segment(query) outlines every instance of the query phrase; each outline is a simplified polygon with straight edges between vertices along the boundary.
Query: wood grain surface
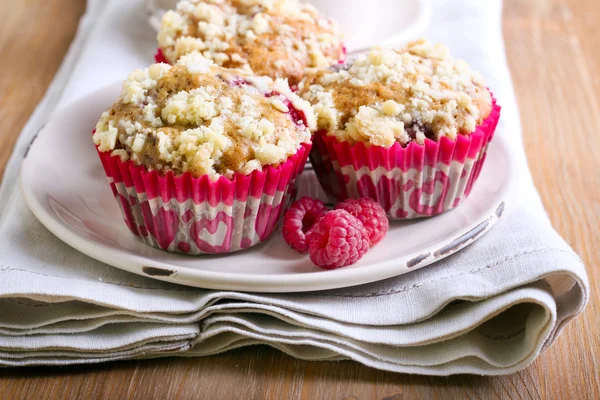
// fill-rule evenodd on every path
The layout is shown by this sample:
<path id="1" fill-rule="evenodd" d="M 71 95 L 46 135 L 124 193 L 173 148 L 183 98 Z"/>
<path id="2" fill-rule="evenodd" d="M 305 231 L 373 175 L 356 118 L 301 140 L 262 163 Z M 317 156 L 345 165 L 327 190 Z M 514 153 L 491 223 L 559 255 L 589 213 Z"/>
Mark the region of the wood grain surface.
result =
<path id="1" fill-rule="evenodd" d="M 476 399 L 502 398 L 519 399 L 600 399 L 600 270 L 600 227 L 600 135 L 595 127 L 600 126 L 600 0 L 505 0 L 504 27 L 508 56 L 521 111 L 527 152 L 534 179 L 554 225 L 581 256 L 588 268 L 592 289 L 592 299 L 584 314 L 571 323 L 555 344 L 524 371 L 505 377 L 456 376 L 448 378 L 423 377 L 382 372 L 351 362 L 327 363 L 296 360 L 267 347 L 246 348 L 207 358 L 150 360 L 58 368 L 7 369 L 0 372 L 0 398 L 87 398 L 147 399 L 151 398 L 347 399 L 471 398 Z M 0 1 L 0 137 L 0 176 L 17 136 L 49 84 L 76 31 L 78 20 L 85 7 L 84 0 L 41 0 Z"/>

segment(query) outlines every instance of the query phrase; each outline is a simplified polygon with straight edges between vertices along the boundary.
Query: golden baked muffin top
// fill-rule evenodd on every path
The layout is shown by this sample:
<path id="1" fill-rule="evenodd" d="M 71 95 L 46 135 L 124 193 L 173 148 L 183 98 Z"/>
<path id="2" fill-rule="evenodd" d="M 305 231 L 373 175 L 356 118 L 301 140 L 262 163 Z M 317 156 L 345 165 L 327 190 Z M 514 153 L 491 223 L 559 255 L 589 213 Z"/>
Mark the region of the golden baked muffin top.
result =
<path id="1" fill-rule="evenodd" d="M 195 52 L 180 58 L 176 65 L 158 64 L 133 72 L 123 84 L 121 94 L 108 111 L 103 113 L 96 127 L 93 139 L 99 150 L 117 155 L 124 161 L 129 159 L 152 170 L 166 171 L 171 170 L 178 174 L 189 171 L 195 178 L 207 174 L 215 179 L 222 175 L 230 177 L 236 172 L 247 174 L 266 165 L 277 165 L 296 153 L 303 143 L 309 143 L 316 122 L 311 105 L 292 92 L 285 80 L 252 76 L 240 70 L 222 68 Z"/>
<path id="2" fill-rule="evenodd" d="M 399 50 L 380 48 L 374 49 L 342 65 L 311 71 L 299 85 L 298 93 L 312 104 L 317 115 L 319 130 L 327 130 L 329 135 L 335 135 L 340 141 L 363 142 L 390 148 L 395 142 L 405 145 L 413 140 L 422 145 L 426 137 L 436 141 L 444 136 L 454 140 L 460 134 L 470 134 L 489 115 L 492 107 L 492 98 L 479 74 L 471 70 L 465 62 L 453 58 L 446 47 L 421 40 L 409 44 L 406 48 Z"/>
<path id="3" fill-rule="evenodd" d="M 344 53 L 336 22 L 320 14 L 313 6 L 294 0 L 185 0 L 178 3 L 175 10 L 168 11 L 163 18 L 158 38 L 158 44 L 165 57 L 170 63 L 174 63 L 179 57 L 195 50 L 216 63 L 227 68 L 239 68 L 251 70 L 258 75 L 264 75 L 273 78 L 288 78 L 290 85 L 294 86 L 300 81 L 306 68 L 319 67 L 327 67 L 343 59 Z"/>

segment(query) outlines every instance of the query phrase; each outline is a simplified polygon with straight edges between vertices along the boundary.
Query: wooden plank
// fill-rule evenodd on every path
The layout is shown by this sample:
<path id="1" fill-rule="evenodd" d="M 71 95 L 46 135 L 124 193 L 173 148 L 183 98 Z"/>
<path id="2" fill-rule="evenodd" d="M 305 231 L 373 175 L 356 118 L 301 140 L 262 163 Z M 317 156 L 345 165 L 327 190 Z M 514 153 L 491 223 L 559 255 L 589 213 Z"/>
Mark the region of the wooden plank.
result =
<path id="1" fill-rule="evenodd" d="M 600 137 L 594 127 L 600 124 L 600 112 L 598 97 L 600 82 L 594 72 L 600 71 L 600 57 L 597 52 L 600 37 L 597 28 L 600 23 L 600 2 L 570 0 L 566 1 L 548 0 L 541 1 L 511 0 L 506 3 L 504 24 L 509 62 L 518 98 L 524 130 L 524 141 L 533 177 L 554 226 L 565 239 L 571 244 L 587 265 L 593 297 L 584 314 L 570 324 L 554 346 L 539 358 L 529 370 L 535 370 L 539 381 L 539 392 L 544 397 L 567 398 L 579 394 L 600 399 L 600 371 L 597 366 L 600 349 L 598 309 L 599 289 L 597 267 L 600 263 L 600 254 L 597 250 L 599 238 L 598 224 L 600 213 L 600 175 L 594 172 L 600 165 Z"/>
<path id="2" fill-rule="evenodd" d="M 128 399 L 205 397 L 218 398 L 278 399 L 285 398 L 314 399 L 387 399 L 420 398 L 443 399 L 512 399 L 567 398 L 600 399 L 600 327 L 598 322 L 600 293 L 598 266 L 600 262 L 598 223 L 600 212 L 600 175 L 595 170 L 600 164 L 600 137 L 593 127 L 600 125 L 600 53 L 596 52 L 600 41 L 600 3 L 596 0 L 505 0 L 504 28 L 509 62 L 521 111 L 526 149 L 534 180 L 554 225 L 588 265 L 593 297 L 585 313 L 567 328 L 555 345 L 523 372 L 503 377 L 460 376 L 441 378 L 393 374 L 367 368 L 353 362 L 316 363 L 297 360 L 264 346 L 241 349 L 217 356 L 195 359 L 166 359 L 56 368 L 9 369 L 0 371 L 0 392 L 3 398 L 119 398 Z M 0 30 L 0 127 L 0 175 L 19 132 L 50 82 L 72 39 L 85 4 L 82 0 L 0 2 L 0 15 L 4 16 Z"/>
<path id="3" fill-rule="evenodd" d="M 81 0 L 63 0 L 39 1 L 0 1 L 0 13 L 2 20 L 0 27 L 0 102 L 0 180 L 17 137 L 33 110 L 44 94 L 72 40 L 76 31 L 79 19 L 85 8 L 85 2 Z"/>

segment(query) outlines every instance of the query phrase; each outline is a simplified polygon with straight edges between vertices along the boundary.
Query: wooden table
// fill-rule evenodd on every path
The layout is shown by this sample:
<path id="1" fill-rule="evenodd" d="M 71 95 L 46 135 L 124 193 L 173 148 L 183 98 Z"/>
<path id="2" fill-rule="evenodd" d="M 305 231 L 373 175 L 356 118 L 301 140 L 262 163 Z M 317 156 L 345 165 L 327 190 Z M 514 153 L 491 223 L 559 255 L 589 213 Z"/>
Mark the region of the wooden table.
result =
<path id="1" fill-rule="evenodd" d="M 578 252 L 587 265 L 592 287 L 592 299 L 584 314 L 571 323 L 555 344 L 524 371 L 505 377 L 458 376 L 443 378 L 404 375 L 382 372 L 351 362 L 328 363 L 299 361 L 266 347 L 247 348 L 208 358 L 137 361 L 61 368 L 35 368 L 0 371 L 0 398 L 172 398 L 339 399 L 470 398 L 476 399 L 507 398 L 600 399 L 600 283 L 600 252 L 597 248 L 600 244 L 600 135 L 595 127 L 600 127 L 600 0 L 505 0 L 504 29 L 508 55 L 522 116 L 526 148 L 534 179 L 555 227 Z M 0 176 L 21 129 L 48 86 L 76 31 L 78 20 L 85 7 L 84 0 L 0 1 L 0 55 Z"/>

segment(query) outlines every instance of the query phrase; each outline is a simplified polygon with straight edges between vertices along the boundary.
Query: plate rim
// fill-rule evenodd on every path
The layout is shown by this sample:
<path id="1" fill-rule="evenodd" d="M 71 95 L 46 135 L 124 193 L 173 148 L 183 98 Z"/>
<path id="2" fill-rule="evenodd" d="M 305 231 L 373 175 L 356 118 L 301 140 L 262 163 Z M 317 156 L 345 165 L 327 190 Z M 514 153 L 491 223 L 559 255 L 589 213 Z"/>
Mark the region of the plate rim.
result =
<path id="1" fill-rule="evenodd" d="M 411 272 L 441 260 L 463 249 L 487 233 L 500 220 L 507 202 L 506 196 L 512 181 L 513 165 L 509 161 L 503 171 L 504 181 L 498 190 L 495 201 L 490 201 L 490 206 L 481 212 L 482 218 L 465 225 L 447 237 L 406 256 L 380 262 L 372 265 L 354 268 L 350 267 L 297 274 L 271 274 L 265 275 L 199 270 L 155 260 L 133 253 L 87 240 L 51 214 L 35 195 L 33 190 L 26 183 L 30 150 L 36 146 L 37 138 L 48 130 L 48 122 L 62 117 L 75 104 L 88 102 L 97 97 L 102 92 L 114 90 L 119 81 L 80 98 L 72 103 L 53 113 L 32 140 L 22 162 L 19 180 L 26 204 L 39 221 L 52 233 L 62 241 L 76 250 L 94 259 L 116 268 L 149 278 L 182 285 L 206 289 L 271 293 L 282 293 L 309 292 L 350 287 L 379 281 Z M 507 141 L 500 135 L 495 135 L 491 149 L 502 151 L 507 159 L 511 158 Z M 406 267 L 411 270 L 402 272 Z"/>

